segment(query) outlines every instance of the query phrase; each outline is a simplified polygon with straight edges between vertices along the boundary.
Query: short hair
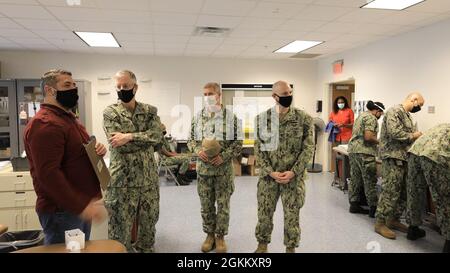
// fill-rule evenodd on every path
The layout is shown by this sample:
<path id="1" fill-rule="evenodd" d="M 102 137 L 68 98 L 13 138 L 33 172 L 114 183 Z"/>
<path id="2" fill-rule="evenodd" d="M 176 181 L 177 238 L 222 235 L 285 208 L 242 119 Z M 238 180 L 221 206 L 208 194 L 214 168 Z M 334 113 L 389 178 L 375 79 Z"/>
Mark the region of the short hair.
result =
<path id="1" fill-rule="evenodd" d="M 137 83 L 137 79 L 135 74 L 132 71 L 128 70 L 121 70 L 116 73 L 114 78 L 118 78 L 116 77 L 125 75 L 129 77 L 134 83 Z"/>
<path id="2" fill-rule="evenodd" d="M 56 78 L 61 75 L 67 75 L 72 76 L 72 73 L 66 70 L 60 69 L 54 69 L 47 71 L 41 78 L 40 86 L 42 91 L 45 97 L 45 88 L 46 84 L 48 86 L 55 87 L 57 83 L 58 79 Z"/>
<path id="3" fill-rule="evenodd" d="M 221 89 L 219 84 L 215 82 L 210 82 L 206 84 L 205 83 L 204 89 L 213 89 L 217 94 L 221 94 Z"/>

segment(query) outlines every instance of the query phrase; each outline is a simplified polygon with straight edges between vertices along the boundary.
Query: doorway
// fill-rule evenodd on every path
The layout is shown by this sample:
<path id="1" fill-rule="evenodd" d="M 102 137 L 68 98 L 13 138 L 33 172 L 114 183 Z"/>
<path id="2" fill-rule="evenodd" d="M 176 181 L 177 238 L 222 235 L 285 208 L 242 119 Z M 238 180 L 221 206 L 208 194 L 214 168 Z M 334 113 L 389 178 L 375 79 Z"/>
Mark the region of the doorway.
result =
<path id="1" fill-rule="evenodd" d="M 341 82 L 331 83 L 329 87 L 330 93 L 329 97 L 330 99 L 328 117 L 329 120 L 329 115 L 333 110 L 333 105 L 336 98 L 342 96 L 346 98 L 348 102 L 351 109 L 354 110 L 355 88 L 355 80 L 349 80 Z M 333 153 L 332 148 L 339 145 L 335 143 L 331 144 L 330 142 L 329 147 L 329 167 L 330 165 L 329 172 L 335 172 L 336 167 L 336 163 L 335 153 Z"/>

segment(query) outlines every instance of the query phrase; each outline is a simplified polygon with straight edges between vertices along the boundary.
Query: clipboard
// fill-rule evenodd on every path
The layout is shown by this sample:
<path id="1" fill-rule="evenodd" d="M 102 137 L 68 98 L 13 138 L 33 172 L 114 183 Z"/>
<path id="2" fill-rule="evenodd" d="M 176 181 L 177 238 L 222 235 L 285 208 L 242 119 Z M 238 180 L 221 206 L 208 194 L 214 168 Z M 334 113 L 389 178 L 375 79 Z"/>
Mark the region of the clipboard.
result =
<path id="1" fill-rule="evenodd" d="M 96 140 L 95 136 L 91 136 L 89 141 L 88 144 L 83 144 L 94 170 L 100 183 L 102 190 L 106 190 L 111 178 L 109 171 L 104 161 L 103 157 L 100 156 L 96 154 L 95 148 Z"/>

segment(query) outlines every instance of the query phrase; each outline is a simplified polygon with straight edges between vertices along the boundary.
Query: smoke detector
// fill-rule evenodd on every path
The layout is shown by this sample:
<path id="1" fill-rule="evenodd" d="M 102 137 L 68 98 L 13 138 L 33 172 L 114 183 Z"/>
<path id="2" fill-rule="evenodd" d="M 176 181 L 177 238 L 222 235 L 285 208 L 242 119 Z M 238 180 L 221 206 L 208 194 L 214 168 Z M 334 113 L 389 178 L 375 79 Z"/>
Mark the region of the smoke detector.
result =
<path id="1" fill-rule="evenodd" d="M 196 27 L 193 34 L 194 36 L 211 37 L 226 37 L 230 31 L 232 29 L 228 28 L 212 27 L 208 27 L 198 26 L 200 27 Z"/>

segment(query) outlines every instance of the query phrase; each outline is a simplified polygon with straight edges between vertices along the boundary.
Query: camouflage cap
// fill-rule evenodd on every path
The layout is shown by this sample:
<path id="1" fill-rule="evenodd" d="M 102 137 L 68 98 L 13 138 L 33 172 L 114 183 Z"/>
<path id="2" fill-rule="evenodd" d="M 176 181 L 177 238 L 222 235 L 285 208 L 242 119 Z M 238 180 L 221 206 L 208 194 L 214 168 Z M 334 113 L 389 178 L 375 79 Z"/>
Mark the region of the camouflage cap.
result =
<path id="1" fill-rule="evenodd" d="M 213 139 L 204 139 L 202 142 L 202 149 L 210 159 L 216 156 L 220 153 L 221 149 L 221 146 L 217 140 Z"/>

